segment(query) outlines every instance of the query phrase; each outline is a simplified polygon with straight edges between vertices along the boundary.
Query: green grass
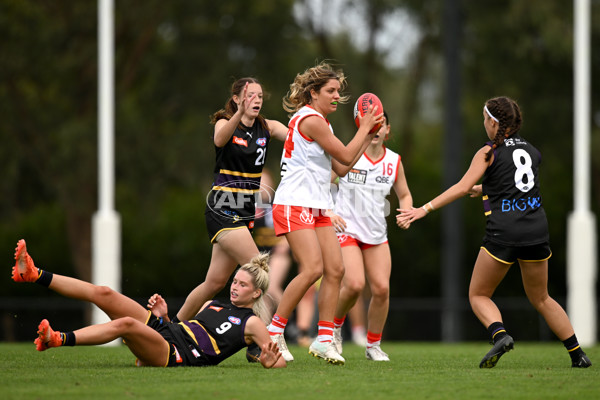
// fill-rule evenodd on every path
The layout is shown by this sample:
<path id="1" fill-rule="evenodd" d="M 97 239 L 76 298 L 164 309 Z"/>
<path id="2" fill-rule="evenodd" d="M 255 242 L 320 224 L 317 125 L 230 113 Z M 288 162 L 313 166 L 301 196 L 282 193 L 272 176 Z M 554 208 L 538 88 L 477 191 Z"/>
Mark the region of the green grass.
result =
<path id="1" fill-rule="evenodd" d="M 600 347 L 587 348 L 586 352 L 595 365 L 585 370 L 571 369 L 569 357 L 560 343 L 517 343 L 514 351 L 503 356 L 495 369 L 478 369 L 478 362 L 490 347 L 484 343 L 442 344 L 438 343 L 386 342 L 383 347 L 393 361 L 386 363 L 369 362 L 364 357 L 364 350 L 354 345 L 344 346 L 345 366 L 332 366 L 310 356 L 304 348 L 289 346 L 296 359 L 286 369 L 264 370 L 260 365 L 247 363 L 243 351 L 216 367 L 194 368 L 137 368 L 133 366 L 134 358 L 125 347 L 82 347 L 53 349 L 40 353 L 36 351 L 33 344 L 18 344 L 0 343 L 1 360 L 0 383 L 2 399 L 162 399 L 196 398 L 201 399 L 328 399 L 532 399 L 591 399 L 600 397 Z"/>

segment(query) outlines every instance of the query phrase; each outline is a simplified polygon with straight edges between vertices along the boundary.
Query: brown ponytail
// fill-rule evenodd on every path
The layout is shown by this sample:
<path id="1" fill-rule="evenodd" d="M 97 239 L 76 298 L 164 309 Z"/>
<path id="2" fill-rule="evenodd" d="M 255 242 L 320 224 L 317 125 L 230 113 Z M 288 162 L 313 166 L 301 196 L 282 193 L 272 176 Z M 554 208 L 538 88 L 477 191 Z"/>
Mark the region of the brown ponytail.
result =
<path id="1" fill-rule="evenodd" d="M 501 146 L 504 142 L 504 140 L 517 133 L 521 129 L 522 118 L 519 106 L 515 101 L 507 97 L 496 97 L 486 101 L 485 105 L 489 111 L 498 121 L 499 126 L 496 134 L 493 140 L 492 148 L 487 152 L 485 160 L 489 161 L 495 149 Z"/>

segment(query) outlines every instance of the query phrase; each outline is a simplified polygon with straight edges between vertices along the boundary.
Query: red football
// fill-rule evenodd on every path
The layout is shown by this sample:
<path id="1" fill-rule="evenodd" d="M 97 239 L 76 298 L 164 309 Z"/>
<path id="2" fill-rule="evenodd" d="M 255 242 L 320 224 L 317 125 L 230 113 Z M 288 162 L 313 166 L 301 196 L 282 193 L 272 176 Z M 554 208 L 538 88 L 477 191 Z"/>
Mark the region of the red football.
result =
<path id="1" fill-rule="evenodd" d="M 371 93 L 363 93 L 357 100 L 354 107 L 354 119 L 357 127 L 359 128 L 360 126 L 359 114 L 362 117 L 367 113 L 369 105 L 378 106 L 377 115 L 383 114 L 383 106 L 379 98 L 375 94 Z M 377 132 L 380 128 L 382 124 L 378 124 L 374 126 L 370 133 Z"/>

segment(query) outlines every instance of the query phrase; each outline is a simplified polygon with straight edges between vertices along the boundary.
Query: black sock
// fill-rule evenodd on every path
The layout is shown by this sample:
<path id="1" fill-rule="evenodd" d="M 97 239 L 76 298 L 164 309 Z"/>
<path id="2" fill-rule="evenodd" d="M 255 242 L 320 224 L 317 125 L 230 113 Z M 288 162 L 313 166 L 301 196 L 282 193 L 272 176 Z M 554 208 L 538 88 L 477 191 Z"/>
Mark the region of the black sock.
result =
<path id="1" fill-rule="evenodd" d="M 492 339 L 493 343 L 495 343 L 502 338 L 507 335 L 507 333 L 504 326 L 502 322 L 493 322 L 487 329 Z"/>
<path id="2" fill-rule="evenodd" d="M 53 273 L 40 269 L 39 270 L 39 276 L 35 283 L 37 283 L 43 286 L 48 287 L 49 287 L 50 284 L 53 278 Z"/>
<path id="3" fill-rule="evenodd" d="M 61 338 L 63 347 L 64 346 L 74 346 L 76 345 L 76 341 L 75 336 L 73 332 L 61 332 Z"/>
<path id="4" fill-rule="evenodd" d="M 570 357 L 571 357 L 572 361 L 577 361 L 583 353 L 583 351 L 580 346 L 577 339 L 575 334 L 572 335 L 572 336 L 562 342 L 565 347 L 569 353 Z"/>

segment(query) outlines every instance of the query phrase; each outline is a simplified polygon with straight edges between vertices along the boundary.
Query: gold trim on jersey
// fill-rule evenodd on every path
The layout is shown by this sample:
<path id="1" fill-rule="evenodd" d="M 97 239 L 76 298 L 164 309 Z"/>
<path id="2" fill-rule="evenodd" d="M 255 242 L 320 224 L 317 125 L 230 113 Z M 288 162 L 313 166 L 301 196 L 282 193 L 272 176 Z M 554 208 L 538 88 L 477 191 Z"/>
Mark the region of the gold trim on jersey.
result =
<path id="1" fill-rule="evenodd" d="M 207 335 L 211 342 L 212 346 L 215 351 L 216 354 L 220 354 L 220 350 L 215 340 L 198 321 L 192 320 L 187 322 L 196 324 L 205 331 Z M 182 322 L 178 323 L 184 327 L 184 328 L 188 334 L 194 341 L 198 346 L 198 342 L 195 336 L 192 331 L 187 325 Z"/>
<path id="2" fill-rule="evenodd" d="M 492 213 L 491 209 L 490 211 L 485 211 L 484 214 L 486 216 L 490 215 Z M 482 198 L 482 201 L 484 201 L 488 200 L 488 195 L 484 195 Z"/>
<path id="3" fill-rule="evenodd" d="M 256 193 L 260 191 L 260 188 L 256 189 L 246 189 L 236 188 L 221 186 L 213 186 L 212 190 L 217 190 L 226 192 L 247 193 L 251 194 Z"/>
<path id="4" fill-rule="evenodd" d="M 248 173 L 235 171 L 223 169 L 220 169 L 219 173 L 228 175 L 245 177 L 252 178 L 260 178 L 262 173 L 263 172 L 253 173 Z"/>

